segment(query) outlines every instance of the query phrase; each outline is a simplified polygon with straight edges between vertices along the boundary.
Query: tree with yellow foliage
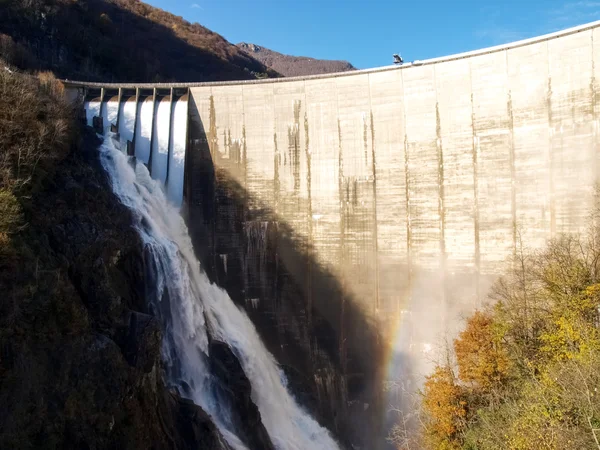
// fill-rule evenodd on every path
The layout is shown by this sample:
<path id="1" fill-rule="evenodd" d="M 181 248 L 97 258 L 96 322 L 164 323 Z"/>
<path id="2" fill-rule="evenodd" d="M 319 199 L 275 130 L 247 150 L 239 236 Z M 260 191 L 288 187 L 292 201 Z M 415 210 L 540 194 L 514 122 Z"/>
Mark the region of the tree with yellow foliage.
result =
<path id="1" fill-rule="evenodd" d="M 460 448 L 460 436 L 466 425 L 465 420 L 467 416 L 466 403 L 464 396 L 463 388 L 457 384 L 451 368 L 447 366 L 438 366 L 431 375 L 427 377 L 424 387 L 425 394 L 423 404 L 424 410 L 427 411 L 428 419 L 426 423 L 426 442 L 434 448 L 447 450 Z"/>
<path id="2" fill-rule="evenodd" d="M 454 449 L 475 450 L 531 450 L 600 449 L 600 230 L 596 227 L 585 237 L 563 236 L 553 241 L 542 251 L 533 253 L 520 250 L 512 262 L 510 269 L 495 285 L 490 304 L 482 311 L 475 312 L 466 322 L 465 328 L 455 341 L 447 363 L 437 366 L 425 383 L 422 395 L 423 441 L 426 448 L 438 450 Z"/>

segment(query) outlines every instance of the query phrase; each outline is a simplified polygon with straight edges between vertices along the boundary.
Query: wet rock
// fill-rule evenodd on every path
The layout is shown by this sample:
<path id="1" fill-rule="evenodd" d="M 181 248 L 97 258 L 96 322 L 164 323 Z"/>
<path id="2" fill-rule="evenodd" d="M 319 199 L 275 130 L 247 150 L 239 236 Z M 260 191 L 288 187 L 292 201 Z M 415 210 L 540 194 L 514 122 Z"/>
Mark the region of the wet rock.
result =
<path id="1" fill-rule="evenodd" d="M 23 205 L 29 224 L 15 239 L 17 262 L 0 267 L 0 419 L 0 449 L 145 449 L 229 450 L 219 432 L 200 408 L 170 392 L 165 386 L 161 376 L 161 332 L 156 319 L 147 314 L 142 243 L 132 226 L 129 211 L 116 199 L 98 161 L 95 136 L 87 136 L 87 143 L 62 161 L 45 187 Z"/>
<path id="2" fill-rule="evenodd" d="M 128 314 L 128 323 L 127 334 L 124 341 L 123 352 L 128 364 L 148 374 L 153 368 L 158 366 L 160 362 L 159 358 L 161 341 L 161 334 L 160 325 L 156 319 L 149 315 L 133 311 Z"/>
<path id="3" fill-rule="evenodd" d="M 180 397 L 175 393 L 166 391 L 163 395 L 163 404 L 165 409 L 162 414 L 162 418 L 164 422 L 165 429 L 169 430 L 173 440 L 174 447 L 179 449 L 202 450 L 232 450 L 213 423 L 209 415 L 191 401 Z"/>
<path id="4" fill-rule="evenodd" d="M 209 352 L 210 356 L 210 369 L 215 381 L 214 389 L 218 397 L 225 405 L 229 405 L 232 412 L 231 420 L 235 429 L 240 431 L 241 438 L 250 449 L 274 450 L 274 447 L 262 421 L 260 413 L 251 397 L 252 387 L 239 361 L 228 344 L 214 339 L 210 344 Z"/>

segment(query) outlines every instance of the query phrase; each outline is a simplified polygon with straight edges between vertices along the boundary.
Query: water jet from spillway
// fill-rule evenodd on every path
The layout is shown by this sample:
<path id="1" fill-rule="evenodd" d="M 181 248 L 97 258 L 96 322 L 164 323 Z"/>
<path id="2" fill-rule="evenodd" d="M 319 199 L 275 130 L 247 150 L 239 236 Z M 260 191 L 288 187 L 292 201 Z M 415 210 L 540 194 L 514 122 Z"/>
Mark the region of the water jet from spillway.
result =
<path id="1" fill-rule="evenodd" d="M 148 300 L 153 311 L 163 324 L 163 358 L 168 382 L 178 387 L 181 392 L 203 408 L 210 414 L 231 447 L 238 449 L 247 448 L 232 421 L 232 413 L 218 402 L 215 386 L 218 382 L 209 370 L 211 356 L 209 341 L 213 339 L 224 342 L 231 347 L 251 385 L 252 399 L 259 409 L 262 421 L 275 447 L 282 450 L 336 450 L 338 446 L 327 430 L 323 428 L 299 406 L 287 390 L 285 377 L 271 354 L 266 350 L 249 318 L 234 304 L 225 291 L 210 282 L 195 256 L 187 228 L 176 207 L 169 203 L 160 182 L 152 179 L 143 164 L 130 164 L 131 158 L 115 148 L 108 135 L 100 149 L 101 163 L 108 174 L 115 194 L 132 212 L 135 227 L 144 242 L 148 268 L 153 278 L 148 293 Z"/>

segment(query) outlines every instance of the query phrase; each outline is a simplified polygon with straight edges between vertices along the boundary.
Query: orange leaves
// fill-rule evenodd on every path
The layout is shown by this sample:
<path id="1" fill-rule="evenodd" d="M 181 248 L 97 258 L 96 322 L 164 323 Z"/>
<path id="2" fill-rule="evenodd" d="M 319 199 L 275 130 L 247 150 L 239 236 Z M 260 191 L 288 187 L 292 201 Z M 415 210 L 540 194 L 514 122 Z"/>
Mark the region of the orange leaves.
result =
<path id="1" fill-rule="evenodd" d="M 594 229 L 589 240 L 574 236 L 563 236 L 549 243 L 548 248 L 532 255 L 519 254 L 508 274 L 496 284 L 494 291 L 496 303 L 483 312 L 476 312 L 467 320 L 465 328 L 454 341 L 453 350 L 448 356 L 448 363 L 438 367 L 426 381 L 423 401 L 424 423 L 423 432 L 429 449 L 460 449 L 529 450 L 536 449 L 561 450 L 567 448 L 599 448 L 595 424 L 600 414 L 600 279 L 600 228 Z"/>
<path id="2" fill-rule="evenodd" d="M 482 389 L 487 389 L 498 383 L 502 383 L 508 376 L 510 363 L 507 352 L 503 349 L 495 335 L 493 317 L 489 314 L 477 311 L 468 320 L 466 328 L 454 342 L 455 351 L 458 364 L 459 376 L 462 381 L 473 384 Z"/>
<path id="3" fill-rule="evenodd" d="M 423 407 L 428 419 L 426 434 L 434 448 L 455 448 L 457 434 L 464 428 L 467 411 L 462 388 L 456 384 L 454 376 L 450 368 L 437 366 L 432 375 L 428 376 L 424 388 L 424 396 Z"/>

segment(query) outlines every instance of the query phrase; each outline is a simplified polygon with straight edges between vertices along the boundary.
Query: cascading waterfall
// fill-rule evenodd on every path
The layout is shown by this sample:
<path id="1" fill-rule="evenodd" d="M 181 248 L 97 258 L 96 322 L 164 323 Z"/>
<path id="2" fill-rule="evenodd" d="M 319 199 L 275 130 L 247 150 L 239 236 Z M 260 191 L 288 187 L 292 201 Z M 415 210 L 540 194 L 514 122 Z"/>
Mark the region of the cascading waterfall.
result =
<path id="1" fill-rule="evenodd" d="M 169 382 L 178 386 L 183 394 L 205 409 L 211 416 L 230 445 L 236 449 L 246 449 L 230 421 L 230 412 L 220 404 L 214 392 L 214 382 L 209 371 L 209 338 L 226 342 L 234 352 L 251 384 L 252 399 L 259 409 L 263 423 L 275 447 L 281 450 L 322 450 L 339 448 L 330 434 L 299 406 L 287 390 L 285 377 L 273 357 L 265 348 L 248 316 L 235 305 L 224 290 L 210 282 L 195 256 L 187 228 L 176 207 L 169 203 L 160 182 L 151 178 L 146 168 L 115 148 L 113 141 L 108 135 L 100 149 L 102 165 L 109 175 L 114 192 L 132 212 L 135 226 L 144 242 L 147 260 L 154 277 L 150 301 L 155 313 L 164 326 L 163 357 Z"/>
<path id="2" fill-rule="evenodd" d="M 170 146 L 167 183 L 166 190 L 169 199 L 175 206 L 180 206 L 183 201 L 184 177 L 187 130 L 188 102 L 187 96 L 179 99 L 174 103 L 172 110 L 170 141 Z"/>
<path id="3" fill-rule="evenodd" d="M 86 119 L 87 125 L 91 127 L 93 126 L 93 118 L 100 115 L 101 103 L 99 99 L 93 99 L 85 103 Z"/>
<path id="4" fill-rule="evenodd" d="M 104 118 L 103 125 L 104 131 L 105 133 L 110 131 L 111 124 L 116 124 L 119 110 L 119 100 L 118 96 L 114 96 L 107 100 L 103 102 L 101 106 L 102 117 Z"/>
<path id="5" fill-rule="evenodd" d="M 168 97 L 157 98 L 155 105 L 155 115 L 156 117 L 153 132 L 152 148 L 151 150 L 152 158 L 151 169 L 152 177 L 164 183 L 167 178 L 167 166 L 169 147 L 169 138 L 171 122 L 171 99 Z"/>
<path id="6" fill-rule="evenodd" d="M 133 135 L 134 125 L 136 118 L 136 100 L 135 96 L 122 102 L 122 106 L 119 112 L 118 130 L 120 138 L 121 148 L 126 150 L 127 141 L 133 141 Z"/>
<path id="7" fill-rule="evenodd" d="M 138 109 L 136 116 L 137 123 L 135 137 L 135 155 L 137 159 L 145 164 L 148 164 L 151 149 L 150 148 L 152 129 L 152 117 L 154 102 L 152 97 L 147 97 L 139 102 Z"/>

